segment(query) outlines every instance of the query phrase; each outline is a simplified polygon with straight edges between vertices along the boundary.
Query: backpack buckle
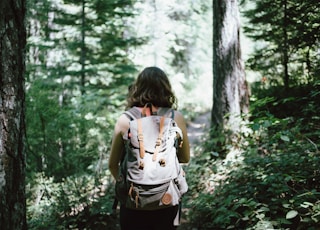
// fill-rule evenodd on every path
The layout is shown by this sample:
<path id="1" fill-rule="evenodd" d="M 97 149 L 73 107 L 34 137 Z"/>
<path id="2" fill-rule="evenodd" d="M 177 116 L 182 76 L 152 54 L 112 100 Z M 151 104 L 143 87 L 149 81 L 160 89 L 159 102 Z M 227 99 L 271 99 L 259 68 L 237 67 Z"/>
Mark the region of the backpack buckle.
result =
<path id="1" fill-rule="evenodd" d="M 138 139 L 139 141 L 143 141 L 143 134 L 138 134 Z"/>
<path id="2" fill-rule="evenodd" d="M 162 142 L 161 138 L 158 137 L 156 141 L 156 146 L 160 146 Z"/>

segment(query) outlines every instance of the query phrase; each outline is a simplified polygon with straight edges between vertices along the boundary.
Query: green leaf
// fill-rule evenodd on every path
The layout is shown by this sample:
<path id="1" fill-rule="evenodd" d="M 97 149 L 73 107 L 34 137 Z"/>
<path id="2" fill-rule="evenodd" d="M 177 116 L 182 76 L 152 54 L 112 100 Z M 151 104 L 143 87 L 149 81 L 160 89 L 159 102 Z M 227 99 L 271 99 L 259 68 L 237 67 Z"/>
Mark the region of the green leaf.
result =
<path id="1" fill-rule="evenodd" d="M 290 206 L 290 204 L 283 204 L 282 206 L 285 208 L 289 208 Z"/>
<path id="2" fill-rule="evenodd" d="M 290 141 L 290 138 L 288 136 L 282 135 L 281 134 L 281 138 L 280 136 L 281 140 L 288 142 Z"/>
<path id="3" fill-rule="evenodd" d="M 301 207 L 306 208 L 313 207 L 314 205 L 312 203 L 308 202 L 303 202 L 303 204 L 300 204 Z"/>
<path id="4" fill-rule="evenodd" d="M 215 157 L 219 157 L 219 153 L 217 152 L 213 152 L 215 151 L 211 152 L 211 155 Z"/>
<path id="5" fill-rule="evenodd" d="M 286 215 L 286 219 L 292 219 L 298 215 L 298 212 L 295 210 L 290 210 Z"/>

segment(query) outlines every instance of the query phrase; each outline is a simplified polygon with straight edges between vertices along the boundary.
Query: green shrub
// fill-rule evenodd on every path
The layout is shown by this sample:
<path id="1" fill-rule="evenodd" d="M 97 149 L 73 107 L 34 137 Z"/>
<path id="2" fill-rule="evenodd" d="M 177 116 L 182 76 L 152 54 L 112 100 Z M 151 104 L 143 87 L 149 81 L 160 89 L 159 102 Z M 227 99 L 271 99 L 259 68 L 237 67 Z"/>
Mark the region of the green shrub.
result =
<path id="1" fill-rule="evenodd" d="M 114 223 L 111 224 L 112 205 L 114 196 L 113 185 L 110 180 L 110 175 L 84 175 L 75 177 L 69 177 L 58 183 L 51 178 L 46 178 L 43 174 L 39 174 L 28 187 L 30 187 L 28 199 L 28 229 L 87 229 L 105 229 L 109 224 L 114 228 Z"/>
<path id="2" fill-rule="evenodd" d="M 257 113 L 247 125 L 247 131 L 241 135 L 240 142 L 235 146 L 225 146 L 229 151 L 225 158 L 218 157 L 209 149 L 216 149 L 215 142 L 209 139 L 203 146 L 198 148 L 196 160 L 190 164 L 187 170 L 191 184 L 196 183 L 190 187 L 190 194 L 188 194 L 186 205 L 189 209 L 188 216 L 192 226 L 200 229 L 319 229 L 320 225 L 320 154 L 318 147 L 319 127 L 316 125 L 320 118 L 314 113 L 317 100 L 312 100 L 302 108 L 301 100 L 295 100 L 299 105 L 300 109 L 299 113 L 284 117 L 280 116 L 276 113 L 272 114 L 270 110 L 264 109 L 267 104 L 272 103 L 278 105 L 278 99 L 272 98 L 266 98 L 261 101 L 257 100 L 253 112 Z M 281 104 L 292 103 L 292 96 L 285 103 L 283 98 Z M 299 116 L 301 111 L 307 116 Z M 281 110 L 281 106 L 277 109 Z"/>

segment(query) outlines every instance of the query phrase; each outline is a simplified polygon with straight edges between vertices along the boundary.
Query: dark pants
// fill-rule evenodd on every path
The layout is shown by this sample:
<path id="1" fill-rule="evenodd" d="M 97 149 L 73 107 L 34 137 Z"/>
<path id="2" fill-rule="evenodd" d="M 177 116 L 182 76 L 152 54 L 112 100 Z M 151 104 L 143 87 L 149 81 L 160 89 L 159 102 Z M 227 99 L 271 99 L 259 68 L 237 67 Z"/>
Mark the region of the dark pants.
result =
<path id="1" fill-rule="evenodd" d="M 179 206 L 170 207 L 158 210 L 134 210 L 126 208 L 123 206 L 121 206 L 120 211 L 120 222 L 121 230 L 175 230 L 176 228 L 173 223 L 176 216 L 178 212 Z"/>

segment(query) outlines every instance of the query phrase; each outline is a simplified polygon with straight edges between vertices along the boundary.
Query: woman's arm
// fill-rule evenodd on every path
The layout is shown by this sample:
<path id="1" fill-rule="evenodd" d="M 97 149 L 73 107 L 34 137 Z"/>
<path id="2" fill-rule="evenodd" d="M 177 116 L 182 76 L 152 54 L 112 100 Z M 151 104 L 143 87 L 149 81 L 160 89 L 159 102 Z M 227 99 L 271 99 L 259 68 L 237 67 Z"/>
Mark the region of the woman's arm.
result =
<path id="1" fill-rule="evenodd" d="M 183 143 L 181 148 L 178 148 L 178 158 L 180 163 L 188 163 L 190 159 L 190 150 L 189 141 L 187 133 L 187 128 L 186 123 L 183 116 L 180 112 L 176 111 L 175 112 L 175 116 L 174 120 L 175 120 L 178 126 L 182 131 L 183 137 Z"/>
<path id="2" fill-rule="evenodd" d="M 109 165 L 109 169 L 112 175 L 115 179 L 118 177 L 119 165 L 121 160 L 123 156 L 124 146 L 123 135 L 129 128 L 129 120 L 125 114 L 121 115 L 116 123 L 114 130 L 114 132 L 111 147 L 110 156 L 108 164 Z"/>

